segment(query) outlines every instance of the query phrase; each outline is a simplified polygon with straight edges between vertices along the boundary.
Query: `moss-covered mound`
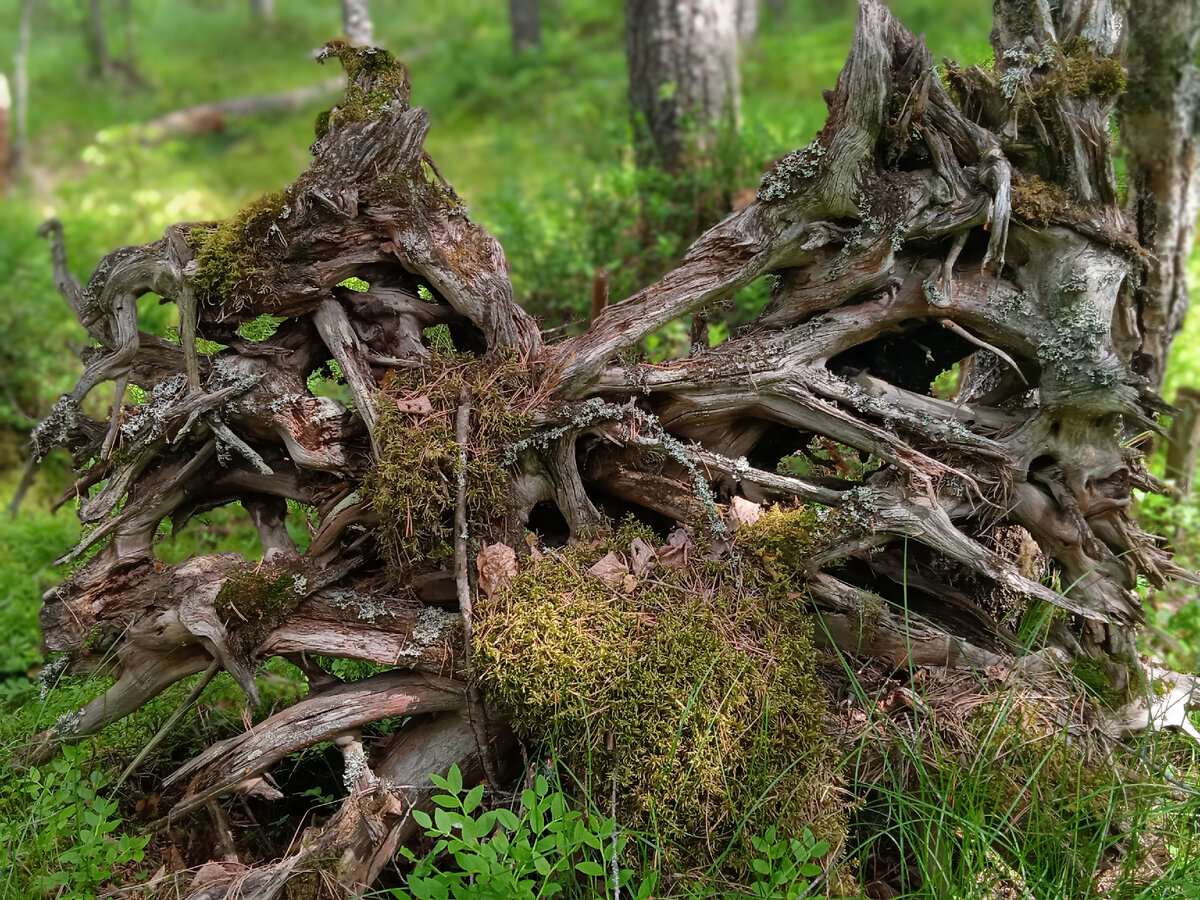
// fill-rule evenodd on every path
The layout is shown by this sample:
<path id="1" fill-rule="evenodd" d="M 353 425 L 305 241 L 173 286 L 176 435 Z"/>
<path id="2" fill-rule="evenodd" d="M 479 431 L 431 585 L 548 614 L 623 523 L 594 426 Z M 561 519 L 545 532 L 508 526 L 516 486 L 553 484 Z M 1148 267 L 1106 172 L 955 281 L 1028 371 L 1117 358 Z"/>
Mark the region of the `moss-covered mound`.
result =
<path id="1" fill-rule="evenodd" d="M 735 866 L 744 859 L 744 838 L 775 824 L 781 833 L 799 836 L 806 827 L 838 848 L 843 840 L 845 819 L 827 734 L 825 689 L 816 676 L 811 624 L 798 601 L 751 556 L 716 562 L 696 558 L 685 568 L 632 566 L 627 577 L 603 579 L 587 570 L 612 552 L 619 561 L 633 561 L 635 539 L 652 543 L 654 536 L 627 525 L 609 540 L 590 547 L 578 546 L 526 564 L 514 580 L 477 605 L 474 653 L 478 676 L 489 699 L 504 709 L 519 732 L 539 740 L 550 737 L 559 758 L 599 797 L 607 797 L 614 771 L 628 822 L 675 841 L 682 866 L 705 864 L 734 846 L 726 861 Z"/>

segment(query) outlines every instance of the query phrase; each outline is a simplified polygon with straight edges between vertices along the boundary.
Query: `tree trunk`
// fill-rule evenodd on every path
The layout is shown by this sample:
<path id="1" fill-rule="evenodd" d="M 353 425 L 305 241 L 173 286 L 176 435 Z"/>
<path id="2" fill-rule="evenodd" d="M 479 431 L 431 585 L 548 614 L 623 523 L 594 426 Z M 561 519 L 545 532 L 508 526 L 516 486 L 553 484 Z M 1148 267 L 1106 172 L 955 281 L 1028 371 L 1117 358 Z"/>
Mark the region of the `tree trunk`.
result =
<path id="1" fill-rule="evenodd" d="M 250 0 L 251 14 L 253 19 L 257 22 L 265 24 L 273 24 L 275 20 L 275 5 L 274 0 Z"/>
<path id="2" fill-rule="evenodd" d="M 34 433 L 40 453 L 64 443 L 84 470 L 69 492 L 90 532 L 63 559 L 78 570 L 44 598 L 45 643 L 77 672 L 105 667 L 117 680 L 105 694 L 36 738 L 34 759 L 136 710 L 179 679 L 220 665 L 256 703 L 255 667 L 283 654 L 309 674 L 309 697 L 203 752 L 160 786 L 173 822 L 256 783 L 288 752 L 336 739 L 351 774 L 342 810 L 277 862 L 240 874 L 243 893 L 275 897 L 298 872 L 321 868 L 328 891 L 361 889 L 399 844 L 420 838 L 404 810 L 430 804 L 428 771 L 504 769 L 513 760 L 505 706 L 481 707 L 505 673 L 469 661 L 490 658 L 540 583 L 563 610 L 592 591 L 614 606 L 681 571 L 697 586 L 735 571 L 737 585 L 778 585 L 764 616 L 804 603 L 820 645 L 886 671 L 974 669 L 1061 686 L 1085 663 L 1124 703 L 1104 714 L 1114 729 L 1181 720 L 1189 691 L 1137 692 L 1138 581 L 1187 576 L 1129 516 L 1132 490 L 1161 491 L 1136 449 L 1165 406 L 1138 364 L 1156 324 L 1138 309 L 1168 308 L 1173 282 L 1146 278 L 1165 232 L 1140 230 L 1119 204 L 1107 124 L 1121 85 L 1119 19 L 1105 3 L 1066 0 L 1044 20 L 1026 16 L 1027 4 L 997 3 L 996 69 L 948 67 L 946 87 L 927 49 L 876 0 L 865 0 L 825 126 L 812 144 L 783 156 L 762 178 L 756 201 L 702 235 L 675 272 L 597 315 L 586 333 L 549 345 L 513 297 L 503 250 L 466 212 L 423 148 L 429 115 L 410 104 L 407 73 L 387 57 L 332 44 L 354 84 L 297 182 L 222 223 L 174 226 L 157 242 L 110 253 L 84 290 L 67 269 L 60 227 L 48 222 L 57 286 L 95 342 L 80 382 Z M 714 349 L 652 365 L 636 361 L 643 338 L 684 315 L 716 315 L 735 292 L 768 275 L 776 286 L 752 326 Z M 261 560 L 217 553 L 166 566 L 152 549 L 161 522 L 182 529 L 195 512 L 237 501 L 247 510 L 262 540 Z M 645 68 L 678 65 L 664 6 L 631 2 L 631 60 Z M 180 306 L 182 347 L 138 331 L 136 298 L 151 291 Z M 628 515 L 651 528 L 586 569 L 559 564 Z M 309 663 L 307 654 L 365 660 L 397 669 L 345 684 Z M 316 531 L 302 554 L 283 526 L 287 499 L 315 509 Z M 335 360 L 354 406 L 311 393 L 309 380 Z M 1032 646 L 1017 637 L 1014 620 L 1041 604 L 1059 613 Z M 83 401 L 103 382 L 116 383 L 108 422 L 84 414 Z M 368 756 L 362 726 L 392 716 L 407 722 Z M 270 337 L 252 342 L 235 329 L 265 314 L 287 319 Z M 935 395 L 930 383 L 958 364 L 964 378 L 955 402 Z M 128 382 L 150 392 L 143 405 L 122 405 Z M 1178 171 L 1168 189 L 1186 197 L 1195 175 Z M 226 346 L 217 355 L 196 354 L 197 335 Z M 754 644 L 744 665 L 767 665 L 771 652 Z M 1096 705 L 1063 688 L 1063 710 Z M 742 647 L 756 638 L 736 629 L 722 639 Z M 672 610 L 632 617 L 641 630 Z M 341 286 L 350 275 L 368 283 L 363 293 Z M 1055 578 L 1040 579 L 1037 555 L 1047 559 Z M 1163 355 L 1171 334 L 1153 331 Z"/>
<path id="3" fill-rule="evenodd" d="M 740 95 L 738 67 L 738 0 L 628 0 L 626 7 L 626 43 L 630 95 L 638 159 L 643 164 L 656 163 L 669 172 L 683 167 L 690 152 L 702 152 L 711 145 L 715 130 L 738 122 Z"/>
<path id="4" fill-rule="evenodd" d="M 737 7 L 737 31 L 739 40 L 743 42 L 752 42 L 757 40 L 759 27 L 760 9 L 760 0 L 738 0 Z"/>
<path id="5" fill-rule="evenodd" d="M 541 46 L 540 0 L 509 0 L 509 14 L 513 51 L 517 54 Z"/>
<path id="6" fill-rule="evenodd" d="M 101 0 L 88 0 L 88 14 L 84 24 L 86 45 L 92 73 L 102 78 L 108 78 L 112 73 L 112 62 L 108 48 L 108 44 L 101 4 Z"/>
<path id="7" fill-rule="evenodd" d="M 27 162 L 28 116 L 28 54 L 31 41 L 33 11 L 36 0 L 23 0 L 14 65 L 14 82 L 15 94 L 13 107 L 15 123 L 15 129 L 11 157 L 11 170 L 13 179 L 18 180 L 23 176 Z"/>
<path id="8" fill-rule="evenodd" d="M 347 40 L 351 46 L 360 47 L 375 46 L 375 41 L 372 22 L 370 17 L 369 0 L 342 0 L 343 22 L 343 29 Z"/>
<path id="9" fill-rule="evenodd" d="M 11 185 L 13 170 L 12 160 L 11 97 L 7 76 L 0 71 L 0 197 L 6 195 Z"/>
<path id="10" fill-rule="evenodd" d="M 1128 194 L 1125 209 L 1135 222 L 1139 243 L 1151 253 L 1136 289 L 1136 308 L 1143 327 L 1133 366 L 1156 386 L 1162 382 L 1170 344 L 1182 326 L 1188 307 L 1186 264 L 1193 242 L 1199 199 L 1195 174 L 1200 163 L 1200 124 L 1196 98 L 1200 95 L 1200 73 L 1195 65 L 1200 29 L 1200 7 L 1189 0 L 1153 0 L 1130 5 L 1129 14 L 1128 88 L 1119 106 L 1121 136 L 1127 155 Z"/>

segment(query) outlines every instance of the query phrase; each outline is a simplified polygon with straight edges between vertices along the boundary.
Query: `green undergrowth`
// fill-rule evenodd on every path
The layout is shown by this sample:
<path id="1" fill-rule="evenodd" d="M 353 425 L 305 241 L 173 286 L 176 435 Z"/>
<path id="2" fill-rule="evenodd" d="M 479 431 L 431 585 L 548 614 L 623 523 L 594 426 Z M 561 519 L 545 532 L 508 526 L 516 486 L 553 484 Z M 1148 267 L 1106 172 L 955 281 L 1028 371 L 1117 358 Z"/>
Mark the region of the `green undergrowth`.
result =
<path id="1" fill-rule="evenodd" d="M 771 579 L 754 562 L 696 560 L 685 569 L 658 567 L 615 588 L 586 571 L 609 552 L 628 554 L 635 539 L 653 542 L 653 534 L 629 524 L 594 546 L 573 546 L 530 564 L 506 586 L 476 606 L 475 656 L 480 682 L 488 697 L 506 711 L 520 734 L 551 739 L 559 760 L 575 771 L 589 773 L 585 792 L 604 798 L 615 780 L 629 824 L 654 835 L 657 848 L 682 871 L 719 864 L 733 871 L 744 870 L 753 854 L 749 838 L 775 825 L 781 834 L 800 835 L 806 829 L 837 847 L 844 838 L 844 812 L 838 800 L 833 757 L 825 726 L 826 695 L 815 673 L 812 625 L 799 600 L 771 586 Z"/>
<path id="2" fill-rule="evenodd" d="M 1101 730 L 1086 695 L 1056 694 L 1055 690 L 1023 684 L 1009 688 L 964 674 L 956 684 L 937 682 L 953 675 L 919 675 L 910 688 L 882 694 L 862 681 L 850 660 L 843 661 L 858 720 L 843 748 L 845 785 L 854 798 L 847 861 L 864 885 L 878 876 L 901 888 L 900 897 L 987 900 L 997 897 L 1187 897 L 1200 882 L 1200 864 L 1195 855 L 1200 794 L 1181 784 L 1200 773 L 1200 750 L 1170 733 L 1138 735 L 1120 746 Z"/>
<path id="3" fill-rule="evenodd" d="M 383 383 L 376 437 L 382 455 L 364 482 L 364 490 L 383 523 L 377 531 L 388 561 L 399 579 L 420 562 L 439 560 L 451 555 L 458 477 L 465 476 L 467 517 L 472 535 L 486 536 L 506 514 L 508 477 L 504 457 L 506 448 L 531 430 L 531 420 L 521 405 L 532 393 L 529 368 L 510 360 L 497 362 L 445 349 L 432 351 L 421 368 L 394 370 Z M 456 439 L 456 415 L 465 389 L 470 402 L 469 443 L 463 448 Z M 465 470 L 460 464 L 460 451 L 465 452 Z"/>
<path id="4" fill-rule="evenodd" d="M 63 747 L 60 754 L 35 767 L 22 762 L 31 736 L 63 720 L 111 686 L 113 679 L 100 675 L 78 676 L 61 674 L 59 657 L 50 658 L 40 678 L 7 679 L 0 684 L 0 755 L 9 763 L 0 769 L 0 845 L 8 864 L 0 870 L 0 896 L 8 900 L 38 900 L 47 896 L 68 900 L 90 900 L 110 888 L 144 881 L 158 865 L 162 849 L 141 826 L 155 814 L 156 788 L 166 773 L 215 742 L 243 730 L 245 699 L 232 677 L 222 672 L 206 688 L 195 705 L 130 781 L 118 785 L 118 776 L 133 757 L 157 733 L 194 686 L 199 674 L 183 679 L 131 715 L 106 727 L 101 733 Z M 302 674 L 278 657 L 267 663 L 257 676 L 261 705 L 249 713 L 255 723 L 298 700 L 305 688 Z"/>

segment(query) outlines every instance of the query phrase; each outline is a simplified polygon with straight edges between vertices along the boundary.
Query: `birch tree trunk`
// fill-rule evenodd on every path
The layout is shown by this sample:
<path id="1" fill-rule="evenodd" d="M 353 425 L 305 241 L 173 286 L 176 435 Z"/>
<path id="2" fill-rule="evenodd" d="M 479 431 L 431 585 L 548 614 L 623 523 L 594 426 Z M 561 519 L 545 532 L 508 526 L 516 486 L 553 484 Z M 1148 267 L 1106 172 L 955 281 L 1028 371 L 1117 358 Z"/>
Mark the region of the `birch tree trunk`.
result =
<path id="1" fill-rule="evenodd" d="M 541 43 L 540 0 L 509 0 L 509 16 L 514 54 L 519 54 L 526 50 L 538 47 Z"/>
<path id="2" fill-rule="evenodd" d="M 752 42 L 757 40 L 759 27 L 760 9 L 760 0 L 738 0 L 737 23 L 738 39 L 744 42 Z"/>
<path id="3" fill-rule="evenodd" d="M 1179 311 L 1186 214 L 1196 181 L 1186 141 L 1153 164 L 1133 150 L 1130 213 L 1119 202 L 1109 124 L 1130 60 L 1132 85 L 1159 83 L 1172 99 L 1128 94 L 1122 136 L 1139 126 L 1186 136 L 1192 28 L 1169 76 L 1149 73 L 1164 55 L 1143 49 L 1155 32 L 1133 22 L 1122 45 L 1120 12 L 1107 2 L 1065 0 L 1055 9 L 997 2 L 994 68 L 950 66 L 945 85 L 928 50 L 876 0 L 863 0 L 851 49 L 817 139 L 781 158 L 762 178 L 756 201 L 702 235 L 676 271 L 598 314 L 586 333 L 548 344 L 514 297 L 502 248 L 476 224 L 423 148 L 429 115 L 409 102 L 408 74 L 384 53 L 330 44 L 349 75 L 347 98 L 323 126 L 307 173 L 224 223 L 174 226 L 157 242 L 110 253 L 84 288 L 68 272 L 60 226 L 48 222 L 57 286 L 95 342 L 80 382 L 35 433 L 39 453 L 65 444 L 82 470 L 70 492 L 91 530 L 65 557 L 78 571 L 44 597 L 45 644 L 73 671 L 111 670 L 113 688 L 36 739 L 34 759 L 105 727 L 188 675 L 225 668 L 255 703 L 255 666 L 281 654 L 310 674 L 308 697 L 198 754 L 159 786 L 172 823 L 233 792 L 264 790 L 263 776 L 288 753 L 336 738 L 347 760 L 349 795 L 338 812 L 278 861 L 238 874 L 244 896 L 278 897 L 292 879 L 319 869 L 324 891 L 349 893 L 369 886 L 398 845 L 420 837 L 407 811 L 430 804 L 429 771 L 503 772 L 513 746 L 502 708 L 482 709 L 469 656 L 489 653 L 495 632 L 471 623 L 481 596 L 507 597 L 505 583 L 548 553 L 546 516 L 561 524 L 561 539 L 585 545 L 626 514 L 659 530 L 661 546 L 635 543 L 578 577 L 633 591 L 645 573 L 733 564 L 769 578 L 787 565 L 787 601 L 805 603 L 823 647 L 890 670 L 989 669 L 1050 683 L 1084 662 L 1123 703 L 1105 714 L 1122 730 L 1180 719 L 1192 693 L 1140 691 L 1138 581 L 1188 577 L 1130 516 L 1132 491 L 1163 489 L 1143 464 L 1139 434 L 1160 432 L 1157 381 Z M 718 315 L 725 299 L 764 276 L 775 285 L 754 324 L 717 347 L 652 365 L 637 358 L 645 337 L 683 315 Z M 161 522 L 182 529 L 196 512 L 240 501 L 261 536 L 261 560 L 222 552 L 167 566 L 153 552 Z M 656 72 L 657 93 L 694 62 L 672 40 L 679 8 L 714 16 L 715 5 L 630 2 L 631 65 Z M 763 505 L 806 525 L 766 553 L 749 552 L 739 525 Z M 149 291 L 180 305 L 182 347 L 138 330 L 136 299 Z M 680 111 L 644 95 L 657 147 L 681 155 Z M 346 684 L 314 666 L 308 654 L 359 659 L 395 668 Z M 283 526 L 287 499 L 314 509 L 315 531 L 302 553 Z M 344 376 L 353 406 L 311 392 L 309 379 L 333 359 Z M 729 70 L 723 63 L 688 102 L 720 113 L 729 99 Z M 1018 639 L 1013 619 L 1039 603 L 1057 614 L 1033 647 Z M 367 748 L 362 726 L 391 716 L 407 719 L 396 737 Z M 91 419 L 81 405 L 102 384 L 114 385 L 108 421 Z M 285 319 L 269 337 L 250 341 L 237 328 L 265 314 Z M 957 365 L 963 380 L 955 400 L 936 395 L 931 383 Z M 197 336 L 224 345 L 215 355 L 194 352 Z M 124 403 L 128 383 L 148 391 L 144 404 Z M 190 894 L 222 897 L 233 877 Z"/>
<path id="4" fill-rule="evenodd" d="M 641 163 L 656 163 L 669 173 L 683 166 L 690 151 L 701 153 L 710 145 L 715 129 L 738 120 L 740 99 L 738 64 L 738 0 L 628 0 L 626 7 L 626 51 L 629 74 L 629 94 L 633 113 L 636 146 Z"/>
<path id="5" fill-rule="evenodd" d="M 28 55 L 32 34 L 32 23 L 35 0 L 23 0 L 19 25 L 17 45 L 14 61 L 14 100 L 13 104 L 14 134 L 11 155 L 11 168 L 13 180 L 18 180 L 23 176 L 27 163 L 28 121 Z"/>
<path id="6" fill-rule="evenodd" d="M 252 17 L 255 21 L 266 24 L 272 24 L 275 19 L 275 7 L 274 0 L 251 0 L 250 5 Z"/>
<path id="7" fill-rule="evenodd" d="M 369 8 L 369 0 L 342 0 L 343 20 L 343 28 L 347 41 L 353 46 L 372 46 L 375 42 Z"/>

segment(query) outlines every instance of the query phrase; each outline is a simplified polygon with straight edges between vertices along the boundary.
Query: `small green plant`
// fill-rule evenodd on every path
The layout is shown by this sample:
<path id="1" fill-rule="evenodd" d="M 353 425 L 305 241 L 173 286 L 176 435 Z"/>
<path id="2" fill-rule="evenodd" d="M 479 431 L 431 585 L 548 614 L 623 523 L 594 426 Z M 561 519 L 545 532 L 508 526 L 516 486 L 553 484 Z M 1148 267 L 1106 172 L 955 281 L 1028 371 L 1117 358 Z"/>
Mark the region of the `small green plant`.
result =
<path id="1" fill-rule="evenodd" d="M 465 898 L 481 900 L 531 900 L 535 898 L 604 896 L 614 857 L 624 846 L 625 838 L 617 834 L 617 821 L 572 809 L 569 798 L 551 785 L 547 778 L 538 774 L 532 787 L 520 792 L 520 814 L 504 807 L 480 812 L 484 791 L 482 784 L 465 791 L 460 770 L 454 765 L 446 777 L 432 776 L 433 783 L 445 793 L 434 796 L 434 815 L 415 809 L 413 817 L 436 842 L 429 854 L 420 860 L 406 847 L 401 852 L 415 866 L 407 879 L 408 890 L 394 890 L 393 896 L 402 900 L 443 900 Z M 618 869 L 618 881 L 625 886 L 632 876 L 631 869 Z M 633 894 L 640 900 L 647 898 L 654 884 L 648 883 Z M 453 866 L 442 867 L 448 857 L 453 859 Z"/>
<path id="2" fill-rule="evenodd" d="M 88 766 L 86 747 L 65 745 L 60 756 L 39 767 L 29 769 L 22 778 L 9 779 L 0 784 L 0 803 L 7 810 L 23 809 L 24 816 L 9 814 L 0 817 L 0 844 L 10 852 L 13 873 L 3 886 L 7 889 L 29 888 L 29 896 L 44 895 L 69 900 L 96 897 L 98 887 L 113 877 L 118 868 L 142 862 L 149 837 L 123 833 L 116 800 L 102 795 L 112 780 L 98 767 Z M 130 880 L 130 873 L 125 872 L 121 879 Z"/>
<path id="3" fill-rule="evenodd" d="M 757 879 L 750 886 L 750 896 L 775 900 L 794 900 L 810 892 L 810 879 L 822 874 L 823 868 L 813 861 L 826 855 L 831 848 L 828 842 L 816 841 L 810 830 L 805 829 L 801 839 L 780 837 L 775 826 L 770 826 L 762 836 L 751 836 L 750 841 L 755 851 L 762 855 L 752 859 L 751 865 Z"/>

